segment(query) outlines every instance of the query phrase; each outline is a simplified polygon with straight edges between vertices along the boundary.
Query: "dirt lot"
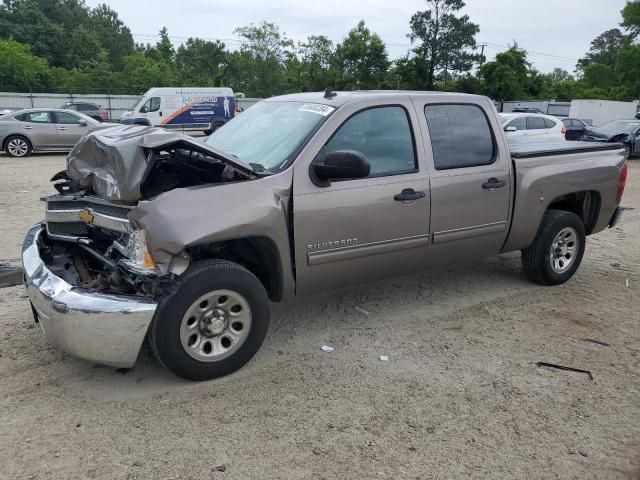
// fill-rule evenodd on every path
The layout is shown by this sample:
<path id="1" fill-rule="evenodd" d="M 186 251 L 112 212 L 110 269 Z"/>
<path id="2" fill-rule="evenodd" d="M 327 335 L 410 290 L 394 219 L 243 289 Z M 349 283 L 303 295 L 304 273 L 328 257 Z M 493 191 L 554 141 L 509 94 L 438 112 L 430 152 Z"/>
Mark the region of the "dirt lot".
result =
<path id="1" fill-rule="evenodd" d="M 640 479 L 640 207 L 640 164 L 632 163 L 624 204 L 630 208 L 619 227 L 590 238 L 584 262 L 576 277 L 563 287 L 545 288 L 528 282 L 519 268 L 519 256 L 514 254 L 302 301 L 294 305 L 274 305 L 272 327 L 260 352 L 244 369 L 226 378 L 203 383 L 187 383 L 165 372 L 145 350 L 134 369 L 125 374 L 72 358 L 48 345 L 32 318 L 21 288 L 0 289 L 0 479 L 246 479 L 301 478 L 335 479 L 512 478 Z M 64 166 L 64 155 L 15 160 L 0 156 L 0 258 L 17 258 L 24 230 L 42 217 L 39 197 L 52 191 L 46 180 Z M 592 370 L 594 376 L 536 367 L 539 360 Z M 325 343 L 336 347 L 331 354 L 319 349 Z M 389 355 L 389 362 L 380 362 L 379 355 Z M 356 306 L 371 312 L 366 317 Z M 211 471 L 224 464 L 226 471 Z"/>

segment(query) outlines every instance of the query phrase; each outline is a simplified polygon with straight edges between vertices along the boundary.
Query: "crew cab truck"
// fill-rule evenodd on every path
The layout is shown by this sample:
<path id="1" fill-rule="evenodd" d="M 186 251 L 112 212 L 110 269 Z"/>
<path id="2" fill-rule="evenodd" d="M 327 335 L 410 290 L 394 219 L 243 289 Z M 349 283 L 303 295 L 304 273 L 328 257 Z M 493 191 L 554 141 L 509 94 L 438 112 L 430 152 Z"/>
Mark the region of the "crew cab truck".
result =
<path id="1" fill-rule="evenodd" d="M 159 361 L 179 376 L 196 380 L 212 379 L 240 368 L 257 352 L 268 330 L 270 303 L 520 249 L 524 271 L 534 282 L 553 286 L 568 281 L 580 266 L 587 237 L 616 224 L 622 211 L 621 202 L 627 169 L 621 145 L 570 142 L 508 145 L 493 103 L 486 97 L 451 93 L 413 92 L 325 92 L 277 96 L 256 104 L 203 141 L 153 127 L 119 126 L 85 136 L 68 156 L 67 169 L 53 178 L 58 193 L 46 198 L 45 220 L 28 231 L 22 252 L 27 293 L 37 320 L 50 341 L 78 357 L 117 367 L 132 367 L 146 336 Z"/>

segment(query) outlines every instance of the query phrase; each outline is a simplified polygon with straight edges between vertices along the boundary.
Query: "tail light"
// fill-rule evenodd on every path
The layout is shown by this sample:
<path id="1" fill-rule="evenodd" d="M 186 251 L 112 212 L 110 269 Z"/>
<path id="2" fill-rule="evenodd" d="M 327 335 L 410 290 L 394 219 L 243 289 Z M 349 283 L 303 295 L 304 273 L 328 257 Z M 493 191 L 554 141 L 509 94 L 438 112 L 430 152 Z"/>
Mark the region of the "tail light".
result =
<path id="1" fill-rule="evenodd" d="M 627 178 L 628 170 L 628 166 L 626 162 L 625 163 L 620 172 L 619 179 L 618 191 L 617 196 L 617 201 L 619 202 L 622 198 L 625 188 Z"/>
<path id="2" fill-rule="evenodd" d="M 566 135 L 567 130 L 565 126 L 563 126 L 561 130 L 562 135 Z"/>

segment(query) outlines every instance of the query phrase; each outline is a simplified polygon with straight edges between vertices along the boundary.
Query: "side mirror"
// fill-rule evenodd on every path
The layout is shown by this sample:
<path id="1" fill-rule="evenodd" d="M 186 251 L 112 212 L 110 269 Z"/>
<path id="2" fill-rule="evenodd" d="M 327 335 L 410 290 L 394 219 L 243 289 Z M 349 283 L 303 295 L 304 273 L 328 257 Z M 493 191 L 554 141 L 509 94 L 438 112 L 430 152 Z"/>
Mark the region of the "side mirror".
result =
<path id="1" fill-rule="evenodd" d="M 509 127 L 505 127 L 504 130 L 506 132 L 513 132 L 517 131 L 517 128 L 513 126 L 507 126 Z"/>
<path id="2" fill-rule="evenodd" d="M 341 179 L 349 179 L 364 178 L 368 176 L 370 172 L 370 163 L 364 154 L 355 150 L 337 150 L 326 155 L 320 156 L 313 161 L 310 166 L 310 176 L 315 185 L 325 187 L 330 185 L 330 180 Z"/>
<path id="3" fill-rule="evenodd" d="M 79 125 L 82 127 L 86 127 L 88 125 L 87 121 L 83 120 L 79 120 Z"/>
<path id="4" fill-rule="evenodd" d="M 140 113 L 146 113 L 148 112 L 148 108 L 145 106 L 144 106 L 140 108 Z"/>

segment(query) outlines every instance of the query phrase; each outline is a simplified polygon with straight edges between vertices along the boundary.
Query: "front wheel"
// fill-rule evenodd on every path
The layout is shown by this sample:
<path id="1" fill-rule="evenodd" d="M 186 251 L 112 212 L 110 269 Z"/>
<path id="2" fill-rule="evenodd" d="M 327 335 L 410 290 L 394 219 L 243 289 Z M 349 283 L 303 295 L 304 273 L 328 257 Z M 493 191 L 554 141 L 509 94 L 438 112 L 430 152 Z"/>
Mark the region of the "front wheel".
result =
<path id="1" fill-rule="evenodd" d="M 631 149 L 630 144 L 626 143 L 624 145 L 624 154 L 626 159 L 630 159 L 631 155 Z"/>
<path id="2" fill-rule="evenodd" d="M 149 336 L 151 347 L 159 361 L 176 375 L 192 380 L 207 380 L 226 375 L 240 368 L 254 356 L 265 338 L 270 317 L 268 296 L 261 282 L 245 268 L 232 262 L 220 260 L 199 262 L 191 267 L 180 280 L 178 290 L 160 303 L 151 326 Z"/>
<path id="3" fill-rule="evenodd" d="M 580 217 L 571 212 L 556 210 L 549 210 L 544 215 L 537 235 L 532 245 L 522 251 L 522 263 L 524 271 L 531 280 L 544 285 L 557 285 L 568 281 L 576 272 L 580 264 L 585 251 L 586 237 L 584 225 Z"/>

